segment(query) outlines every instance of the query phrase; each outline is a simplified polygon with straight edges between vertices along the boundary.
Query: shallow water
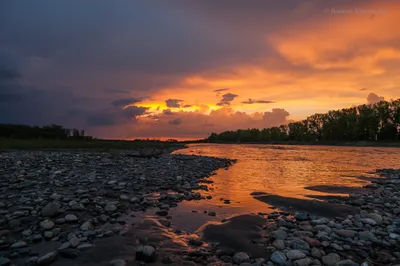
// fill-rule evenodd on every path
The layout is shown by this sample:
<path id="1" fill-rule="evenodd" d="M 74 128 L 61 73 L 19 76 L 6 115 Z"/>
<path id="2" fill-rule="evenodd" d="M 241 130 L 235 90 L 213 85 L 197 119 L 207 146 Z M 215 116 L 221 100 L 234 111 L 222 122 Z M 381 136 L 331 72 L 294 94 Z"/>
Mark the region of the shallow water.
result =
<path id="1" fill-rule="evenodd" d="M 252 144 L 248 145 L 202 144 L 192 144 L 188 148 L 175 151 L 174 153 L 202 155 L 237 159 L 237 163 L 232 166 L 227 170 L 223 169 L 219 170 L 215 176 L 210 178 L 215 182 L 210 185 L 210 191 L 201 194 L 213 196 L 212 200 L 188 201 L 180 203 L 178 207 L 171 210 L 173 224 L 180 229 L 190 231 L 195 230 L 209 220 L 219 221 L 233 215 L 254 212 L 262 212 L 267 213 L 273 211 L 268 204 L 255 199 L 250 194 L 256 191 L 260 191 L 279 196 L 311 200 L 310 195 L 318 196 L 327 195 L 348 195 L 344 189 L 334 189 L 326 188 L 336 193 L 329 193 L 304 188 L 312 186 L 327 186 L 360 187 L 368 183 L 368 177 L 376 177 L 373 173 L 378 168 L 400 168 L 400 148 L 352 147 L 322 146 L 301 146 Z M 210 210 L 217 212 L 217 217 L 211 217 L 203 213 Z M 226 204 L 220 199 L 229 199 L 231 204 Z M 199 211 L 193 214 L 193 210 Z"/>

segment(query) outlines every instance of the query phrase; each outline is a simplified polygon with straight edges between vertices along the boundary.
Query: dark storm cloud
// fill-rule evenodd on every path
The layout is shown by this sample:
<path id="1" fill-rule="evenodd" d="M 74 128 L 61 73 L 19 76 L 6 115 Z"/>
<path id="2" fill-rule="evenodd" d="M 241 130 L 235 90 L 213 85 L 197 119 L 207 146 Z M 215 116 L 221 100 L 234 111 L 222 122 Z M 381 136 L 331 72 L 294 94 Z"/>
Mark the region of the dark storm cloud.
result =
<path id="1" fill-rule="evenodd" d="M 220 92 L 230 90 L 227 88 L 223 88 L 219 89 L 213 90 L 213 92 Z"/>
<path id="2" fill-rule="evenodd" d="M 176 114 L 174 113 L 169 109 L 167 109 L 163 111 L 163 114 L 166 115 L 172 115 Z"/>
<path id="3" fill-rule="evenodd" d="M 136 98 L 133 97 L 129 98 L 123 98 L 112 101 L 111 104 L 112 105 L 116 107 L 121 107 L 129 105 L 133 105 L 134 104 L 142 101 L 144 99 L 140 98 Z"/>
<path id="4" fill-rule="evenodd" d="M 178 118 L 179 119 L 170 120 L 168 123 L 171 125 L 176 125 L 174 126 L 182 124 L 182 120 Z"/>
<path id="5" fill-rule="evenodd" d="M 243 104 L 253 104 L 257 103 L 264 104 L 275 103 L 274 101 L 262 100 L 255 100 L 250 98 L 246 101 L 242 101 Z"/>
<path id="6" fill-rule="evenodd" d="M 164 102 L 166 102 L 166 106 L 170 108 L 177 108 L 181 107 L 181 102 L 182 104 L 183 100 L 175 99 L 169 99 Z"/>
<path id="7" fill-rule="evenodd" d="M 149 108 L 147 107 L 130 106 L 128 107 L 123 109 L 123 112 L 122 112 L 124 116 L 129 118 L 136 119 L 137 116 L 140 116 L 146 114 Z"/>
<path id="8" fill-rule="evenodd" d="M 238 95 L 232 93 L 228 93 L 223 95 L 221 100 L 216 104 L 220 106 L 230 105 L 230 104 Z"/>

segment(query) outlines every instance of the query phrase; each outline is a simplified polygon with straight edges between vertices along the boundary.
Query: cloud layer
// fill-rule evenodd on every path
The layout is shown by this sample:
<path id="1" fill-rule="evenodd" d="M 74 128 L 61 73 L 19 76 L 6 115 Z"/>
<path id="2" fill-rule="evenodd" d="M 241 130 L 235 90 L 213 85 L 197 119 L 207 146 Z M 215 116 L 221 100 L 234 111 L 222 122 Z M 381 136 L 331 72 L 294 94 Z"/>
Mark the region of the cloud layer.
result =
<path id="1" fill-rule="evenodd" d="M 350 2 L 346 0 L 303 0 L 274 1 L 255 0 L 250 4 L 242 0 L 167 1 L 127 1 L 119 3 L 104 0 L 38 1 L 0 1 L 0 123 L 61 124 L 70 127 L 84 128 L 88 133 L 100 137 L 134 138 L 139 137 L 205 137 L 208 133 L 240 128 L 263 127 L 285 123 L 290 119 L 301 119 L 316 112 L 400 97 L 400 33 L 396 27 L 400 10 L 400 3 L 395 0 L 356 0 Z M 327 12 L 325 8 L 346 9 L 362 8 L 387 10 L 381 14 L 355 14 L 339 15 Z"/>

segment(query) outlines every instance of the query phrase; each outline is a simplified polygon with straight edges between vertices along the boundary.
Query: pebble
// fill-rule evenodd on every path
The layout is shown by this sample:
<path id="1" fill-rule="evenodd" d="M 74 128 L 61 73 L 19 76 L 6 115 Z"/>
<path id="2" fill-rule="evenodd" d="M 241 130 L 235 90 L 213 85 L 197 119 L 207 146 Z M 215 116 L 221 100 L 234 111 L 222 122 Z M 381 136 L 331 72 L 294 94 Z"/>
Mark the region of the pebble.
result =
<path id="1" fill-rule="evenodd" d="M 274 251 L 276 252 L 272 253 L 270 260 L 278 265 L 286 265 L 287 263 L 287 258 L 285 254 L 283 252 L 279 251 Z"/>
<path id="2" fill-rule="evenodd" d="M 54 261 L 57 257 L 57 253 L 55 252 L 51 252 L 41 257 L 37 260 L 37 264 L 42 265 L 47 265 Z"/>
<path id="3" fill-rule="evenodd" d="M 91 244 L 85 243 L 87 244 L 82 244 L 78 246 L 77 247 L 78 250 L 83 250 L 88 249 L 93 247 L 95 247 Z"/>
<path id="4" fill-rule="evenodd" d="M 322 263 L 323 261 L 324 265 L 329 266 L 335 266 L 340 260 L 340 256 L 338 254 L 334 253 L 330 253 L 327 255 L 322 257 Z"/>
<path id="5" fill-rule="evenodd" d="M 66 222 L 72 222 L 70 223 L 78 221 L 77 215 L 76 217 L 74 214 L 67 214 L 64 218 Z"/>
<path id="6" fill-rule="evenodd" d="M 250 257 L 245 253 L 244 252 L 240 252 L 236 254 L 235 254 L 233 258 L 233 262 L 237 264 L 242 264 L 240 263 L 248 262 L 250 261 Z"/>
<path id="7" fill-rule="evenodd" d="M 18 242 L 17 242 L 11 245 L 11 248 L 14 249 L 22 248 L 27 246 L 27 243 L 24 241 L 20 241 Z"/>
<path id="8" fill-rule="evenodd" d="M 289 250 L 286 254 L 286 256 L 288 259 L 293 261 L 296 260 L 302 259 L 306 257 L 306 255 L 302 252 L 299 250 Z"/>
<path id="9" fill-rule="evenodd" d="M 51 230 L 54 226 L 55 225 L 53 221 L 49 220 L 44 220 L 46 221 L 41 222 L 41 227 L 46 230 Z"/>
<path id="10" fill-rule="evenodd" d="M 52 203 L 47 204 L 42 210 L 42 216 L 47 217 L 52 217 L 58 214 L 59 210 L 59 206 L 55 203 L 52 202 Z"/>
<path id="11" fill-rule="evenodd" d="M 156 256 L 156 251 L 154 247 L 149 245 L 142 245 L 138 247 L 136 251 L 136 260 L 141 261 L 148 262 L 152 262 L 155 260 Z"/>
<path id="12" fill-rule="evenodd" d="M 288 234 L 283 230 L 275 230 L 270 233 L 271 237 L 273 237 L 275 239 L 281 240 L 285 240 L 288 236 Z"/>

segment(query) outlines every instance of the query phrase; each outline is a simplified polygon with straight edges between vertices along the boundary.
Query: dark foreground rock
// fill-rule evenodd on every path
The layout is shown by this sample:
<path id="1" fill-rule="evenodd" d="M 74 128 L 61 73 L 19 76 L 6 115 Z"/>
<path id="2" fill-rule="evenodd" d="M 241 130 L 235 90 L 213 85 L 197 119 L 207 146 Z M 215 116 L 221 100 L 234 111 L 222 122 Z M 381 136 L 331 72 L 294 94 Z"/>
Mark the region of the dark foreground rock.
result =
<path id="1" fill-rule="evenodd" d="M 229 166 L 231 162 L 225 159 L 185 155 L 157 154 L 159 156 L 150 158 L 132 157 L 132 151 L 97 152 L 71 151 L 17 151 L 0 153 L 0 259 L 1 265 L 13 264 L 18 265 L 45 265 L 54 264 L 63 265 L 64 260 L 75 260 L 81 255 L 97 248 L 96 240 L 118 235 L 122 236 L 128 234 L 127 219 L 130 213 L 153 208 L 159 209 L 161 216 L 168 215 L 168 209 L 175 206 L 182 200 L 199 200 L 205 198 L 199 193 L 192 190 L 208 189 L 205 185 L 201 185 L 202 180 L 212 174 L 217 169 Z M 142 246 L 142 251 L 138 250 L 142 261 L 154 260 L 156 254 L 144 243 L 134 242 L 134 249 L 128 252 L 135 255 L 135 248 Z M 91 257 L 80 265 L 89 264 Z M 117 258 L 105 258 L 109 261 Z M 59 248 L 51 248 L 56 244 Z M 76 265 L 67 262 L 66 265 Z"/>

